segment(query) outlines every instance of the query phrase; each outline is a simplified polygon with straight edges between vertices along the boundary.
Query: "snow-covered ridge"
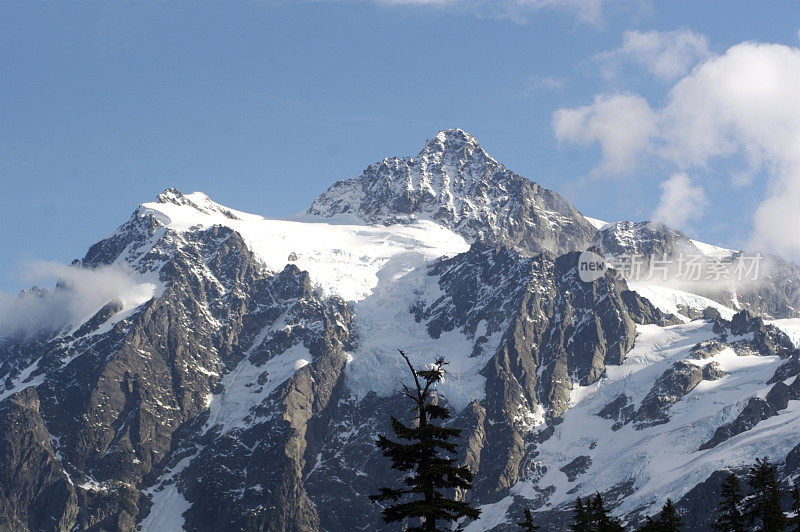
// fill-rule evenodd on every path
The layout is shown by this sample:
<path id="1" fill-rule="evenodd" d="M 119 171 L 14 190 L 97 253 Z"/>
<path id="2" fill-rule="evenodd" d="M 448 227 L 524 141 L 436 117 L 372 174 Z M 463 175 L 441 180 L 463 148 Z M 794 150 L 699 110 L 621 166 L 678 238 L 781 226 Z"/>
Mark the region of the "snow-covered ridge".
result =
<path id="1" fill-rule="evenodd" d="M 447 228 L 426 219 L 403 225 L 347 225 L 316 219 L 290 220 L 270 219 L 227 208 L 212 201 L 205 194 L 198 192 L 178 196 L 178 191 L 167 191 L 166 199 L 143 204 L 138 211 L 139 216 L 153 215 L 169 229 L 179 232 L 208 228 L 215 225 L 229 227 L 240 234 L 250 249 L 269 271 L 278 272 L 291 262 L 309 273 L 314 283 L 327 295 L 337 295 L 349 301 L 359 301 L 369 296 L 380 282 L 392 280 L 406 270 L 423 265 L 444 255 L 452 255 L 465 251 L 469 246 L 465 239 Z"/>

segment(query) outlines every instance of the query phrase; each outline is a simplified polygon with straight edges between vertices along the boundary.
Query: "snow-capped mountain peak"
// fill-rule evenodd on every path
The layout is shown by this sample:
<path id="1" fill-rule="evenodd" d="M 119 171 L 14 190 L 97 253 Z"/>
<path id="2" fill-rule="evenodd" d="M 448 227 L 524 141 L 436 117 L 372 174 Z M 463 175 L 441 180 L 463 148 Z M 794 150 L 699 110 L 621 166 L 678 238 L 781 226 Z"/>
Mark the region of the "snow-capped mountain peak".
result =
<path id="1" fill-rule="evenodd" d="M 558 253 L 583 249 L 590 243 L 596 230 L 591 223 L 562 197 L 509 170 L 489 155 L 471 135 L 458 128 L 440 132 L 426 143 L 416 157 L 387 158 L 368 167 L 359 177 L 338 182 L 314 200 L 306 214 L 325 218 L 348 216 L 359 222 L 390 224 L 403 223 L 416 219 L 428 219 L 452 229 L 468 239 L 506 245 L 524 253 L 547 251 Z"/>

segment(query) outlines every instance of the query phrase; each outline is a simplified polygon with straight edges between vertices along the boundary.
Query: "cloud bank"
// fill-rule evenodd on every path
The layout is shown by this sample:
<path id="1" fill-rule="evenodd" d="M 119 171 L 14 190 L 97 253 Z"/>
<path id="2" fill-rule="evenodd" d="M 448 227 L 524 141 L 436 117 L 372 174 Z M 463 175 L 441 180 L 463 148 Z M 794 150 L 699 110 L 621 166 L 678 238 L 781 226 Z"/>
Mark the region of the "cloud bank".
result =
<path id="1" fill-rule="evenodd" d="M 43 330 L 56 330 L 68 325 L 76 325 L 88 319 L 104 305 L 114 299 L 121 299 L 126 308 L 132 308 L 148 300 L 155 292 L 155 285 L 139 281 L 126 266 L 108 266 L 92 269 L 64 265 L 59 263 L 38 261 L 28 265 L 25 277 L 27 282 L 58 278 L 58 284 L 54 290 L 30 289 L 17 296 L 0 293 L 0 333 L 13 336 L 29 336 Z"/>
<path id="2" fill-rule="evenodd" d="M 768 191 L 753 215 L 754 230 L 750 246 L 795 258 L 800 257 L 800 93 L 800 49 L 783 45 L 746 42 L 731 47 L 722 55 L 705 60 L 673 85 L 663 108 L 655 109 L 641 96 L 630 94 L 600 95 L 588 106 L 557 110 L 552 117 L 557 139 L 584 145 L 599 144 L 603 155 L 597 171 L 609 174 L 631 173 L 644 158 L 666 162 L 680 169 L 703 168 L 720 160 L 741 161 L 745 171 L 732 177 L 732 182 L 740 185 L 762 171 L 768 178 Z"/>

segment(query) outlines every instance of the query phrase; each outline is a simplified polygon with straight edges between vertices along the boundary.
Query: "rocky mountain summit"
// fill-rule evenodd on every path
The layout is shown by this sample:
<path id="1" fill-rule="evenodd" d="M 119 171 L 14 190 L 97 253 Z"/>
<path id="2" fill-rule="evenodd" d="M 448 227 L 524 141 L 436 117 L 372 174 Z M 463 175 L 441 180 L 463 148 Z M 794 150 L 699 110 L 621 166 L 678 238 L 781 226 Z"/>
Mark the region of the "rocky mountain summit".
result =
<path id="1" fill-rule="evenodd" d="M 348 215 L 370 223 L 394 223 L 418 219 L 430 219 L 449 228 L 471 240 L 479 240 L 529 253 L 548 251 L 559 254 L 570 251 L 585 249 L 594 236 L 595 228 L 575 208 L 559 195 L 507 169 L 488 154 L 471 135 L 459 129 L 442 131 L 427 143 L 416 157 L 388 158 L 370 165 L 360 177 L 337 182 L 316 199 L 308 210 L 308 214 L 324 217 Z"/>
<path id="2" fill-rule="evenodd" d="M 692 248 L 707 256 L 736 256 L 662 226 L 625 222 L 605 225 L 600 231 L 561 197 L 504 168 L 462 130 L 441 131 L 416 157 L 385 159 L 354 179 L 338 182 L 314 201 L 306 216 L 292 220 L 271 220 L 219 205 L 203 194 L 169 189 L 136 209 L 129 219 L 72 265 L 80 274 L 124 276 L 119 290 L 85 312 L 46 327 L 1 332 L 0 341 L 0 524 L 0 530 L 389 530 L 368 496 L 395 477 L 373 440 L 388 429 L 389 417 L 409 418 L 401 387 L 407 375 L 394 349 L 403 347 L 420 367 L 442 354 L 452 362 L 436 393 L 453 411 L 452 425 L 461 429 L 460 460 L 475 473 L 474 489 L 462 495 L 484 511 L 466 530 L 510 530 L 527 506 L 546 530 L 563 530 L 575 497 L 601 493 L 614 513 L 632 526 L 671 497 L 694 530 L 708 530 L 708 512 L 698 503 L 718 491 L 721 470 L 745 466 L 757 454 L 783 464 L 784 480 L 800 472 L 800 381 L 800 325 L 789 311 L 795 289 L 790 262 L 771 272 L 772 291 L 736 291 L 737 301 L 638 281 L 629 283 L 612 269 L 590 283 L 580 279 L 579 257 L 584 248 L 651 255 Z M 68 283 L 58 283 L 59 300 L 82 296 Z M 48 292 L 36 289 L 19 296 L 48 302 Z"/>

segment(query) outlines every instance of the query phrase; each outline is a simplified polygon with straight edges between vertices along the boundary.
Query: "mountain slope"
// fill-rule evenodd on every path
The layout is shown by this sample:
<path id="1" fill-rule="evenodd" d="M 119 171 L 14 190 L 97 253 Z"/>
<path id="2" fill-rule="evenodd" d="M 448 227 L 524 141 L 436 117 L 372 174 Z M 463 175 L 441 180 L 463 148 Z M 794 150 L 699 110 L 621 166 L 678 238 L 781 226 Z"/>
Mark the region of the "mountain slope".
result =
<path id="1" fill-rule="evenodd" d="M 463 131 L 440 132 L 416 158 L 386 160 L 354 180 L 337 183 L 296 220 L 272 220 L 223 207 L 204 195 L 169 189 L 141 207 L 122 225 L 72 266 L 87 275 L 113 270 L 127 275 L 126 290 L 69 322 L 35 332 L 7 334 L 0 341 L 0 470 L 17 472 L 0 480 L 0 530 L 230 530 L 388 530 L 368 496 L 397 477 L 373 444 L 377 433 L 389 431 L 389 416 L 410 417 L 401 389 L 407 373 L 395 350 L 403 347 L 420 366 L 443 354 L 452 362 L 437 393 L 454 411 L 453 425 L 463 429 L 459 458 L 475 472 L 474 489 L 465 495 L 484 511 L 468 530 L 509 529 L 526 505 L 551 530 L 563 530 L 574 496 L 602 492 L 615 514 L 634 524 L 671 496 L 698 531 L 707 525 L 707 512 L 692 501 L 712 497 L 722 467 L 745 467 L 756 454 L 784 463 L 785 479 L 799 473 L 800 353 L 796 348 L 797 320 L 768 320 L 698 295 L 645 283 L 628 284 L 611 269 L 591 283 L 579 279 L 579 251 L 591 244 L 597 230 L 561 198 L 503 168 Z M 645 224 L 599 224 L 598 247 L 648 254 L 670 252 L 679 241 L 708 255 L 714 248 Z M 54 291 L 68 298 L 76 288 L 62 281 Z M 697 314 L 678 316 L 690 304 Z M 33 290 L 20 297 L 48 297 Z"/>

